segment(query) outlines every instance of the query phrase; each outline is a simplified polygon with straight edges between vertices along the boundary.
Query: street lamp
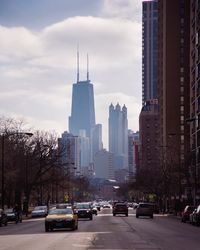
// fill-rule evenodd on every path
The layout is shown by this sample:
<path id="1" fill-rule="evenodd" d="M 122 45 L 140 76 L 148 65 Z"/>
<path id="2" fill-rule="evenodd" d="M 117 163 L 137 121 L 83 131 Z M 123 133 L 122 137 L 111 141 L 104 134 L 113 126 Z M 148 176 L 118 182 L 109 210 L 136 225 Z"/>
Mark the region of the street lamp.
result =
<path id="1" fill-rule="evenodd" d="M 4 188 L 5 182 L 5 173 L 4 158 L 4 154 L 5 154 L 4 150 L 5 142 L 5 138 L 13 135 L 28 135 L 30 137 L 34 134 L 27 132 L 13 132 L 9 134 L 2 133 L 1 136 L 2 144 L 1 146 L 2 150 L 1 154 L 2 158 L 2 162 L 0 163 L 2 163 L 1 168 L 2 177 L 1 194 L 1 204 L 3 210 L 4 208 L 5 192 Z"/>

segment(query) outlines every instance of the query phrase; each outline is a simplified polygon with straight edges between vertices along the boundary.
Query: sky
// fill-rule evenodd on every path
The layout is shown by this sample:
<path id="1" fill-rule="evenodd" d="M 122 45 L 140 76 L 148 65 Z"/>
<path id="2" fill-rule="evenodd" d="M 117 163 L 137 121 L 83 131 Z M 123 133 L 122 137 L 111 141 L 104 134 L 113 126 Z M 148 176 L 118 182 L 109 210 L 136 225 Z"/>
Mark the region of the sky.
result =
<path id="1" fill-rule="evenodd" d="M 114 106 L 119 102 L 120 106 L 126 105 L 128 110 L 128 128 L 137 131 L 139 126 L 138 119 L 141 108 L 142 88 L 142 0 L 136 0 L 17 0 L 0 0 L 0 115 L 22 119 L 31 127 L 36 130 L 55 131 L 59 134 L 68 130 L 68 118 L 71 112 L 72 84 L 76 82 L 76 62 L 77 44 L 79 44 L 80 58 L 80 80 L 86 80 L 87 53 L 89 54 L 90 66 L 90 79 L 94 86 L 96 122 L 103 125 L 103 139 L 104 147 L 107 148 L 108 142 L 108 110 L 111 102 Z"/>

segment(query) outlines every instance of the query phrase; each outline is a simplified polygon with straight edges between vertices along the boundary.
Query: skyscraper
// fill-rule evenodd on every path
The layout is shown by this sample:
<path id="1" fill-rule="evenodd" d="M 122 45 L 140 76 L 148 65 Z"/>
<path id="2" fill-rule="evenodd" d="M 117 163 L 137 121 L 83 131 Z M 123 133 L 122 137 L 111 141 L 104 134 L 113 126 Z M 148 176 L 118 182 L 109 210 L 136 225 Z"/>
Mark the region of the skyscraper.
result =
<path id="1" fill-rule="evenodd" d="M 79 135 L 79 131 L 81 130 L 85 130 L 86 132 L 86 136 L 90 138 L 91 138 L 91 132 L 95 125 L 95 117 L 94 98 L 93 85 L 89 79 L 88 60 L 87 61 L 87 80 L 83 81 L 79 81 L 79 51 L 77 54 L 77 60 L 78 64 L 77 71 L 77 82 L 73 84 L 72 100 L 71 115 L 69 118 L 69 131 L 74 135 Z"/>
<path id="2" fill-rule="evenodd" d="M 74 136 L 66 131 L 62 134 L 62 137 L 58 139 L 58 144 L 61 155 L 62 153 L 61 161 L 63 165 L 65 168 L 66 172 L 77 175 L 80 173 L 80 166 L 81 168 L 80 161 L 80 148 L 80 140 L 78 136 Z"/>
<path id="3" fill-rule="evenodd" d="M 143 8 L 142 27 L 143 31 L 142 40 L 142 56 L 143 54 L 142 63 L 142 100 L 144 106 L 145 102 L 151 99 L 157 99 L 157 56 L 158 42 L 157 33 L 158 17 L 158 13 L 157 0 L 153 0 L 151 1 L 143 1 Z"/>
<path id="4" fill-rule="evenodd" d="M 109 151 L 113 153 L 114 153 L 115 161 L 115 168 L 121 169 L 123 168 L 127 168 L 128 166 L 128 126 L 127 113 L 127 109 L 125 105 L 121 108 L 119 104 L 118 103 L 114 109 L 114 107 L 112 103 L 109 107 Z"/>
<path id="5" fill-rule="evenodd" d="M 102 139 L 102 125 L 100 124 L 96 124 L 94 128 L 92 130 L 92 136 L 91 140 L 92 150 L 92 162 L 94 159 L 95 155 L 98 151 L 102 150 L 103 146 Z"/>
<path id="6" fill-rule="evenodd" d="M 160 146 L 167 148 L 165 153 L 168 160 L 173 153 L 173 160 L 172 164 L 179 166 L 179 183 L 176 190 L 173 187 L 173 192 L 180 198 L 184 191 L 184 187 L 182 185 L 187 180 L 183 178 L 182 174 L 188 166 L 188 160 L 189 144 L 190 140 L 189 136 L 189 126 L 186 122 L 186 120 L 189 116 L 189 109 L 190 95 L 189 76 L 192 68 L 190 68 L 190 0 L 176 0 L 172 1 L 162 0 L 158 0 L 158 93 L 160 136 Z M 194 83 L 192 91 L 196 89 Z M 163 154 L 161 151 L 161 161 Z"/>

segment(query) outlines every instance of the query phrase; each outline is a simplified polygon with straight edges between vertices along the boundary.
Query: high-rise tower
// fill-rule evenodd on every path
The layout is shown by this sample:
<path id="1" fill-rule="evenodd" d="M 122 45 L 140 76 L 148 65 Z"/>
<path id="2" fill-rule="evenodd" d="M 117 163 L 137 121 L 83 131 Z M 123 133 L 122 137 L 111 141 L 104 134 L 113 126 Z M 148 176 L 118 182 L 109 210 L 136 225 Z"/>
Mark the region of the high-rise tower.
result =
<path id="1" fill-rule="evenodd" d="M 95 125 L 95 117 L 94 98 L 93 85 L 89 79 L 89 60 L 87 55 L 87 79 L 84 81 L 80 81 L 79 78 L 79 52 L 77 52 L 77 82 L 73 84 L 72 102 L 71 115 L 69 118 L 69 131 L 74 135 L 79 135 L 79 131 L 81 130 L 85 130 L 86 132 L 86 136 L 90 138 L 91 138 L 91 132 Z"/>
<path id="2" fill-rule="evenodd" d="M 128 128 L 127 113 L 127 109 L 124 104 L 122 110 L 119 104 L 117 104 L 115 108 L 112 103 L 109 108 L 109 151 L 113 153 L 114 153 L 115 161 L 115 168 L 121 169 L 123 168 L 127 168 L 128 166 Z"/>
<path id="3" fill-rule="evenodd" d="M 142 37 L 143 41 L 142 52 L 143 57 L 142 62 L 143 66 L 142 71 L 142 98 L 143 106 L 147 100 L 148 101 L 152 99 L 158 99 L 157 92 L 157 56 L 158 44 L 158 40 L 157 36 L 158 30 L 157 25 L 158 27 L 158 5 L 157 0 L 153 0 L 151 1 L 143 1 L 143 12 L 142 23 L 143 33 Z"/>

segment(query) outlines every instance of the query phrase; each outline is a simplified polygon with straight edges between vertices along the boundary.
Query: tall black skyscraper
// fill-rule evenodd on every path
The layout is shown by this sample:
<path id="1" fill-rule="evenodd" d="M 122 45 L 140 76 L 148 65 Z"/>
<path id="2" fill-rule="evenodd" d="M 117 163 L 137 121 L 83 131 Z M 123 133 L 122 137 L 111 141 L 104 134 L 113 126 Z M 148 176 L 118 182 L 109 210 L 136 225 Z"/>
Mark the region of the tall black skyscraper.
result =
<path id="1" fill-rule="evenodd" d="M 142 45 L 142 53 L 143 57 L 142 62 L 142 99 L 143 105 L 148 101 L 152 99 L 156 99 L 158 98 L 157 91 L 157 83 L 158 79 L 157 72 L 157 62 L 158 40 L 157 36 L 158 32 L 158 5 L 157 0 L 153 0 L 151 1 L 143 1 L 143 15 L 142 20 L 143 26 Z"/>
<path id="2" fill-rule="evenodd" d="M 86 132 L 86 136 L 90 138 L 91 138 L 92 129 L 94 128 L 95 124 L 95 117 L 94 98 L 93 85 L 89 79 L 89 67 L 88 56 L 87 59 L 87 80 L 83 81 L 79 81 L 79 51 L 77 54 L 77 82 L 73 84 L 72 102 L 71 115 L 69 118 L 69 131 L 74 135 L 79 135 L 79 131 L 81 130 L 85 130 Z"/>

